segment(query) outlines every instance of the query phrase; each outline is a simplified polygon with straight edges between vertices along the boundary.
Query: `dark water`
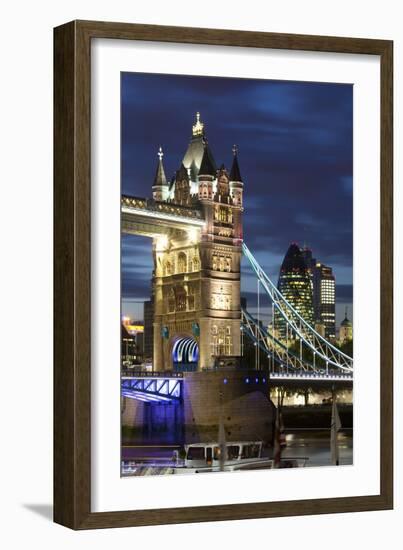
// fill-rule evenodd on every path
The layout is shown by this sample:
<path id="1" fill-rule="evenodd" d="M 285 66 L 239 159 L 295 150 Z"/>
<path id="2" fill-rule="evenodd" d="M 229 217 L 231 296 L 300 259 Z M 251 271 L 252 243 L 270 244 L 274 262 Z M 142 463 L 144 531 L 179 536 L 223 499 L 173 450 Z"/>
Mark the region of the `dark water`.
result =
<path id="1" fill-rule="evenodd" d="M 298 458 L 307 457 L 306 467 L 331 465 L 330 434 L 330 430 L 304 430 L 286 430 L 286 438 L 287 446 L 282 453 L 282 458 Z M 352 429 L 339 432 L 338 437 L 340 465 L 349 465 L 353 464 L 353 440 Z"/>

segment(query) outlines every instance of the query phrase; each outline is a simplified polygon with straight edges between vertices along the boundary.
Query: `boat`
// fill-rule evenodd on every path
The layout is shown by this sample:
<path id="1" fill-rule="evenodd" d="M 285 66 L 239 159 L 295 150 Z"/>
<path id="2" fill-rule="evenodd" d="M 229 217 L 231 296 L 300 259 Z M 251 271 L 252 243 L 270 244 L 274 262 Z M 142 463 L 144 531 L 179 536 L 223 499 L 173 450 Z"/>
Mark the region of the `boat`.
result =
<path id="1" fill-rule="evenodd" d="M 228 442 L 221 446 L 217 441 L 213 442 L 190 444 L 184 446 L 185 453 L 185 457 L 182 468 L 177 468 L 174 473 L 197 473 L 217 471 L 232 471 L 244 468 L 248 469 L 259 464 L 263 467 L 270 468 L 271 459 L 266 458 L 262 458 L 262 441 L 242 441 Z M 226 456 L 222 457 L 223 448 Z"/>

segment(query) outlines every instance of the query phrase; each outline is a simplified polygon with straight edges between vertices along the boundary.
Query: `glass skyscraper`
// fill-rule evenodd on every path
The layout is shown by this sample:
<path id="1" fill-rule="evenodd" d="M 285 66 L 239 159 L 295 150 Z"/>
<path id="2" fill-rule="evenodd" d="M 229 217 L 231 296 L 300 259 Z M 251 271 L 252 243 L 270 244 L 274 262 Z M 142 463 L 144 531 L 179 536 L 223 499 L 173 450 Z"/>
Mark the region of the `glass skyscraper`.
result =
<path id="1" fill-rule="evenodd" d="M 289 247 L 282 263 L 278 281 L 278 289 L 286 299 L 307 322 L 313 327 L 314 321 L 313 298 L 313 285 L 311 276 L 301 251 L 298 245 L 293 242 Z M 283 340 L 287 340 L 287 334 L 286 323 L 279 312 L 275 311 L 274 320 L 274 328 L 279 335 Z"/>

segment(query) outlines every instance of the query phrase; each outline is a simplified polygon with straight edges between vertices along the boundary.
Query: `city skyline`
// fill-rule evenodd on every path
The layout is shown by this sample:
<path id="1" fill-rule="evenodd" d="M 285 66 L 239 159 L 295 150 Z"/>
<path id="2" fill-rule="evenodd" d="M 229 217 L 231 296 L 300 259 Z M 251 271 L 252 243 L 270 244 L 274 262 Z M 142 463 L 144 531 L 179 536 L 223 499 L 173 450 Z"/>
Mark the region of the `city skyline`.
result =
<path id="1" fill-rule="evenodd" d="M 344 308 L 348 305 L 350 318 L 353 314 L 352 303 L 352 90 L 350 85 L 286 82 L 125 73 L 122 77 L 122 193 L 150 197 L 158 158 L 158 147 L 163 146 L 166 175 L 168 180 L 179 167 L 189 141 L 196 111 L 200 111 L 209 144 L 216 159 L 226 159 L 226 167 L 230 169 L 234 142 L 239 147 L 239 163 L 245 186 L 244 238 L 273 281 L 277 282 L 280 266 L 290 242 L 295 241 L 310 247 L 317 259 L 332 268 L 336 278 L 336 317 L 338 326 L 344 317 Z M 144 301 L 149 297 L 152 266 L 151 243 L 149 239 L 125 235 L 122 239 L 122 313 L 139 318 L 140 308 L 134 300 Z M 256 295 L 256 286 L 249 268 L 242 262 L 242 295 L 247 297 L 252 313 Z"/>

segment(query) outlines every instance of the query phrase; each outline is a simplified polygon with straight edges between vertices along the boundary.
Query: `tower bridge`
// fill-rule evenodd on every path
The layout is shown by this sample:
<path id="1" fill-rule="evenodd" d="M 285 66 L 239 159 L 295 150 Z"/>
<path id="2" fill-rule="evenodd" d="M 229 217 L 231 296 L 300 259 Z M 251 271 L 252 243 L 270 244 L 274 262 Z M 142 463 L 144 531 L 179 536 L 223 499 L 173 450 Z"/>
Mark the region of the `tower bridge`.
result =
<path id="1" fill-rule="evenodd" d="M 192 208 L 176 205 L 166 204 L 145 198 L 122 196 L 121 203 L 121 209 L 122 231 L 125 233 L 141 235 L 154 238 L 161 236 L 178 237 L 184 237 L 200 230 L 205 224 L 200 211 Z"/>
<path id="2" fill-rule="evenodd" d="M 293 307 L 271 281 L 243 241 L 242 217 L 244 184 L 239 169 L 237 148 L 233 146 L 231 169 L 227 170 L 224 164 L 217 167 L 205 134 L 204 125 L 198 113 L 190 142 L 178 170 L 170 182 L 166 178 L 161 147 L 152 190 L 152 198 L 123 196 L 121 202 L 122 232 L 146 236 L 152 238 L 153 264 L 152 290 L 154 307 L 154 320 L 153 369 L 160 372 L 208 370 L 236 365 L 243 349 L 243 337 L 248 337 L 258 349 L 267 354 L 273 382 L 286 384 L 293 380 L 341 382 L 346 383 L 353 380 L 353 360 L 320 335 Z M 258 281 L 258 288 L 268 296 L 272 305 L 272 318 L 279 316 L 287 330 L 287 338 L 297 344 L 298 349 L 263 327 L 259 321 L 241 308 L 240 284 L 241 280 L 240 264 L 242 253 L 248 259 Z M 124 390 L 128 395 L 147 394 L 146 399 L 175 399 L 173 395 L 163 395 L 172 386 L 162 377 L 159 386 L 156 381 L 145 386 L 143 382 L 124 381 Z"/>

